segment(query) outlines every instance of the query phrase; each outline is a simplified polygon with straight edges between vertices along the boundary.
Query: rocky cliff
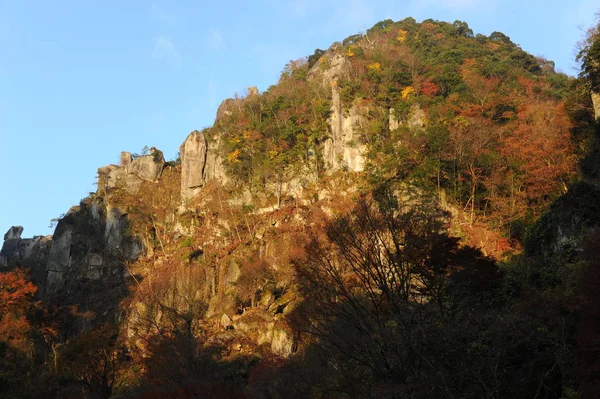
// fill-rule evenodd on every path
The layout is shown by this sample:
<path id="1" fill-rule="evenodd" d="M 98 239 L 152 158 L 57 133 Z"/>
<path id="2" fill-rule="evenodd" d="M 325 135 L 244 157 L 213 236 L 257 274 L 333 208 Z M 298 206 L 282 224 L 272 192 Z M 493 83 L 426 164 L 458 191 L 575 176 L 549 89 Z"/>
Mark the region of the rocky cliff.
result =
<path id="1" fill-rule="evenodd" d="M 442 71 L 430 72 L 424 60 L 420 67 L 411 51 L 427 60 L 439 54 L 422 47 L 421 34 L 469 44 L 485 55 L 499 49 L 533 63 L 520 49 L 505 41 L 462 36 L 447 26 L 430 23 L 415 27 L 410 20 L 395 28 L 377 27 L 382 49 L 375 48 L 370 39 L 361 36 L 316 54 L 311 64 L 290 65 L 279 83 L 264 94 L 249 88 L 247 97 L 224 100 L 218 109 L 213 127 L 190 133 L 180 146 L 180 163 L 165 163 L 162 151 L 152 148 L 150 154 L 137 157 L 122 151 L 119 164 L 98 168 L 98 192 L 69 210 L 59 222 L 53 237 L 19 238 L 23 230 L 15 227 L 5 234 L 0 263 L 20 262 L 31 265 L 44 297 L 94 311 L 101 320 L 127 320 L 127 332 L 132 336 L 152 332 L 162 334 L 168 317 L 182 316 L 191 331 L 211 331 L 214 340 L 234 345 L 265 345 L 278 355 L 289 356 L 298 345 L 287 318 L 299 300 L 292 278 L 291 259 L 302 245 L 308 230 L 348 208 L 350 203 L 375 180 L 373 170 L 385 164 L 384 172 L 375 177 L 385 184 L 401 182 L 403 189 L 419 179 L 428 181 L 412 192 L 452 192 L 457 219 L 470 207 L 470 221 L 460 221 L 474 231 L 475 207 L 481 207 L 484 220 L 489 209 L 503 211 L 510 202 L 512 218 L 517 201 L 534 201 L 525 188 L 533 178 L 507 190 L 500 174 L 529 158 L 508 159 L 513 143 L 500 140 L 508 130 L 535 125 L 537 116 L 527 119 L 516 114 L 530 93 L 551 93 L 536 106 L 554 109 L 555 96 L 533 64 L 502 66 L 518 72 L 506 75 L 506 93 L 519 93 L 516 99 L 494 97 L 484 89 L 501 84 L 478 71 L 486 60 L 461 59 Z M 544 185 L 544 202 L 557 190 L 558 174 Z M 191 302 L 202 320 L 185 319 Z M 408 26 L 415 30 L 413 48 L 405 44 Z M 580 219 L 569 219 L 570 235 Z M 165 286 L 180 297 L 167 299 Z M 501 159 L 503 163 L 491 169 L 489 162 Z M 126 295 L 132 301 L 119 310 Z M 538 91 L 531 89 L 535 83 L 545 88 Z M 519 73 L 527 76 L 519 80 L 511 76 Z M 567 235 L 565 228 L 553 235 Z"/>

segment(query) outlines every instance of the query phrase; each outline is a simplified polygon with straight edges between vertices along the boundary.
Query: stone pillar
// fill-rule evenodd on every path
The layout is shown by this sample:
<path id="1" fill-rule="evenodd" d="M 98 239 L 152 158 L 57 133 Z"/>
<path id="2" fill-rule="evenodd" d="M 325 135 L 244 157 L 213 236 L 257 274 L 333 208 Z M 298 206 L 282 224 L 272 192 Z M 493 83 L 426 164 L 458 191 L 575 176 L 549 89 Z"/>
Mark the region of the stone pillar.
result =
<path id="1" fill-rule="evenodd" d="M 207 155 L 207 142 L 203 133 L 198 131 L 193 131 L 186 139 L 180 147 L 180 155 L 182 164 L 181 185 L 181 196 L 184 201 L 191 199 L 204 184 L 205 180 L 204 173 Z"/>

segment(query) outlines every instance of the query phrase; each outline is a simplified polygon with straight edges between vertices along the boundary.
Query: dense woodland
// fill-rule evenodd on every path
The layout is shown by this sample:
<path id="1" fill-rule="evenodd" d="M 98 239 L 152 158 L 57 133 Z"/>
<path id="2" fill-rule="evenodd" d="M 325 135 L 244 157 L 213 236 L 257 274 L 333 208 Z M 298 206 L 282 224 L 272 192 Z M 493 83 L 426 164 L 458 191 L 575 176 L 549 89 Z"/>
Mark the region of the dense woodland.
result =
<path id="1" fill-rule="evenodd" d="M 191 398 L 195 397 L 486 398 L 600 398 L 600 253 L 599 122 L 595 119 L 590 92 L 600 92 L 600 25 L 591 28 L 578 48 L 581 73 L 576 79 L 554 70 L 554 62 L 527 54 L 504 33 L 474 34 L 465 22 L 416 21 L 410 18 L 397 22 L 384 20 L 362 33 L 285 66 L 278 83 L 264 92 L 234 98 L 204 135 L 211 140 L 218 136 L 228 184 L 209 182 L 182 212 L 179 189 L 181 165 L 177 160 L 168 162 L 158 183 L 144 184 L 135 195 L 123 190 L 93 194 L 81 201 L 79 209 L 86 213 L 94 203 L 109 203 L 127 213 L 130 235 L 143 241 L 145 256 L 121 262 L 127 279 L 107 278 L 81 286 L 79 291 L 47 298 L 32 281 L 26 264 L 12 264 L 0 273 L 0 396 L 8 398 Z M 332 85 L 336 86 L 346 113 L 352 108 L 361 113 L 358 146 L 365 149 L 365 171 L 330 170 L 322 156 L 332 105 Z M 283 332 L 294 339 L 293 353 L 280 357 L 258 340 L 226 341 L 234 328 L 221 322 L 222 309 L 236 309 L 245 321 L 270 311 Z M 233 262 L 242 265 L 236 282 L 226 286 L 215 276 L 220 265 Z M 321 78 L 340 54 L 351 66 L 328 86 Z M 283 187 L 298 178 L 306 179 L 303 202 L 287 194 Z M 390 120 L 409 121 L 420 112 L 419 123 L 400 123 L 391 130 Z M 236 200 L 242 186 L 250 199 Z M 82 223 L 66 216 L 63 223 Z"/>

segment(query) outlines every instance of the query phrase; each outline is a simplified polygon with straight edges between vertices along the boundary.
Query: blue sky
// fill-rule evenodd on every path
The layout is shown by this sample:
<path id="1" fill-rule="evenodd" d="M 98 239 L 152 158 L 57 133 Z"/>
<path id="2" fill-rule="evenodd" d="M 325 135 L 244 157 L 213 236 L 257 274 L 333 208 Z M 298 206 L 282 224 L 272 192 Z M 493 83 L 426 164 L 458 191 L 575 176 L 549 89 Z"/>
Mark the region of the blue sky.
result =
<path id="1" fill-rule="evenodd" d="M 0 235 L 12 225 L 25 226 L 24 236 L 50 234 L 49 220 L 63 213 L 93 191 L 97 167 L 117 162 L 120 151 L 140 152 L 146 144 L 163 150 L 167 159 L 175 158 L 180 144 L 190 131 L 212 125 L 219 102 L 255 85 L 262 91 L 275 82 L 287 61 L 312 54 L 315 48 L 328 48 L 331 43 L 368 28 L 383 19 L 401 20 L 410 15 L 419 21 L 430 18 L 448 21 L 465 20 L 476 33 L 503 32 L 526 51 L 555 61 L 558 69 L 575 75 L 574 45 L 582 36 L 582 28 L 590 26 L 600 5 L 596 0 L 529 0 L 525 1 L 461 0 L 355 0 L 155 1 L 54 1 L 0 0 Z"/>

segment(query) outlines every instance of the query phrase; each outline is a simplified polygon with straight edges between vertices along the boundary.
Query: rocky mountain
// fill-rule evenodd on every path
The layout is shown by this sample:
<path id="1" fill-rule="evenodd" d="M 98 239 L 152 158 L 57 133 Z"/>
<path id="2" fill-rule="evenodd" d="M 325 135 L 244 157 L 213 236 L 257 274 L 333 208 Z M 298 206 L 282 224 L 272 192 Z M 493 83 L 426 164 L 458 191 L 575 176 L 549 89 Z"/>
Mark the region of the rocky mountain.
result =
<path id="1" fill-rule="evenodd" d="M 384 397 L 559 397 L 577 384 L 577 369 L 560 349 L 559 340 L 573 350 L 575 322 L 565 311 L 573 306 L 572 288 L 584 255 L 555 266 L 530 268 L 573 248 L 584 254 L 585 242 L 598 226 L 598 188 L 594 165 L 600 98 L 596 92 L 576 89 L 581 82 L 554 71 L 553 62 L 525 53 L 504 34 L 474 35 L 465 22 L 416 21 L 410 18 L 397 22 L 389 20 L 286 66 L 278 83 L 264 92 L 249 87 L 246 97 L 223 100 L 212 127 L 190 133 L 181 144 L 179 160 L 166 162 L 161 151 L 152 147 L 147 156 L 121 152 L 120 164 L 98 168 L 98 190 L 62 216 L 52 237 L 21 238 L 23 227 L 11 227 L 4 236 L 0 264 L 6 271 L 20 265 L 30 268 L 39 303 L 27 316 L 37 330 L 21 340 L 42 358 L 33 362 L 45 379 L 29 396 L 66 395 L 153 397 L 195 397 L 205 395 L 279 397 L 292 388 L 295 396 Z M 537 338 L 528 337 L 528 328 L 541 332 Z M 565 299 L 549 299 L 559 289 Z M 214 381 L 227 380 L 227 389 Z"/>

